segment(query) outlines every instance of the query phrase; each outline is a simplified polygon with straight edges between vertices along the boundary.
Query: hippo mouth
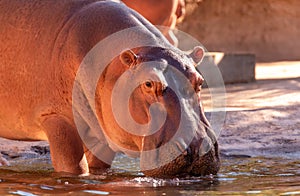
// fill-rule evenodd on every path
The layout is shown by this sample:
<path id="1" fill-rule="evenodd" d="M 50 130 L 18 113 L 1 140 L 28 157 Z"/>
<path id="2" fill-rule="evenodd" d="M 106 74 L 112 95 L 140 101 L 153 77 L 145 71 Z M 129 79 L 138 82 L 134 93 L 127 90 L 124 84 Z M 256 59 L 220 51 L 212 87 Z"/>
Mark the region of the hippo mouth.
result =
<path id="1" fill-rule="evenodd" d="M 188 176 L 203 176 L 212 174 L 213 175 L 217 174 L 220 167 L 220 161 L 219 157 L 218 144 L 215 136 L 213 131 L 208 127 L 204 128 L 207 134 L 206 137 L 200 139 L 195 137 L 189 146 L 185 148 L 186 144 L 182 141 L 178 141 L 172 144 L 171 143 L 169 148 L 165 151 L 158 150 L 150 156 L 145 155 L 141 154 L 141 167 L 142 171 L 146 176 L 155 177 L 161 177 Z M 164 161 L 169 159 L 170 154 L 175 154 L 180 151 L 181 153 L 176 158 L 170 161 Z M 167 162 L 166 164 L 162 164 L 162 162 Z"/>

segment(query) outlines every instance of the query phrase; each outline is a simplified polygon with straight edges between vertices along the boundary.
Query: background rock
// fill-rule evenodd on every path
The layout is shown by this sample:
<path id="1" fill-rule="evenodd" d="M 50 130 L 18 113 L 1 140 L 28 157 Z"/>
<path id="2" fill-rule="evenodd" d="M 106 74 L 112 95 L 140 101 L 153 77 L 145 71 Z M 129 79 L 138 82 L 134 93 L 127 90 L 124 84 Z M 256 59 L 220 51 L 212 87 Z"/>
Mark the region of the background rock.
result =
<path id="1" fill-rule="evenodd" d="M 193 36 L 197 39 L 210 51 L 216 51 L 228 53 L 255 53 L 257 61 L 271 61 L 294 60 L 300 60 L 300 53 L 299 55 L 300 43 L 299 39 L 300 37 L 300 0 L 208 0 L 201 0 L 197 4 L 195 0 L 189 0 L 187 3 L 187 15 L 183 22 L 179 25 L 179 29 Z"/>

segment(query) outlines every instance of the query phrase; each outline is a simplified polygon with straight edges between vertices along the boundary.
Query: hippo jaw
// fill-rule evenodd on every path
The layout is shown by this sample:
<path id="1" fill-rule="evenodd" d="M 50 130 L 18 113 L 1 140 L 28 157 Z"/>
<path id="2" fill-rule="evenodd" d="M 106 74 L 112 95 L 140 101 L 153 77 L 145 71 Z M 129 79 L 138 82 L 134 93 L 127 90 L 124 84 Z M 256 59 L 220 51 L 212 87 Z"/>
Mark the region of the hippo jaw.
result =
<path id="1" fill-rule="evenodd" d="M 176 141 L 172 142 L 168 142 L 167 146 L 169 146 L 164 149 L 162 146 L 158 146 L 155 150 L 150 153 L 142 151 L 141 154 L 141 168 L 143 172 L 146 176 L 157 177 L 165 177 L 184 176 L 188 175 L 197 176 L 201 176 L 213 174 L 213 175 L 217 174 L 220 167 L 220 160 L 219 156 L 218 145 L 215 134 L 207 124 L 206 118 L 203 123 L 201 120 L 199 129 L 192 140 L 193 141 L 186 141 L 185 142 L 186 138 L 180 139 Z M 152 138 L 149 138 L 149 142 L 151 142 Z M 188 134 L 192 134 L 187 131 L 186 132 Z M 171 155 L 179 155 L 176 157 Z"/>
<path id="2" fill-rule="evenodd" d="M 155 177 L 161 177 L 165 178 L 179 176 L 185 176 L 189 175 L 194 176 L 203 176 L 212 174 L 213 175 L 217 174 L 220 168 L 220 162 L 218 152 L 218 145 L 219 144 L 215 143 L 213 148 L 208 152 L 205 155 L 196 157 L 195 155 L 190 154 L 187 152 L 189 149 L 175 159 L 171 161 L 171 162 L 167 164 L 154 169 L 146 170 L 142 170 L 143 172 L 146 176 Z"/>

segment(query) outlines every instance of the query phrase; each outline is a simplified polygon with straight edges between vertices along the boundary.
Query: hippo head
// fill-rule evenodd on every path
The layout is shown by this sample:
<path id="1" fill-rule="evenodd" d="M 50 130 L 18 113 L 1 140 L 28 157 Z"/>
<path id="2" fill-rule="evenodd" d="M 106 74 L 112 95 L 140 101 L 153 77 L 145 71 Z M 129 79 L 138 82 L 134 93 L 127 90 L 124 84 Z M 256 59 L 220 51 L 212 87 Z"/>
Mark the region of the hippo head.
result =
<path id="1" fill-rule="evenodd" d="M 218 146 L 214 132 L 212 131 L 203 111 L 200 98 L 200 91 L 203 80 L 202 76 L 196 71 L 195 66 L 203 57 L 203 49 L 197 46 L 189 55 L 175 48 L 171 50 L 159 47 L 142 47 L 124 51 L 113 60 L 103 73 L 98 83 L 96 94 L 96 110 L 102 127 L 112 149 L 125 152 L 130 155 L 139 155 L 141 160 L 141 168 L 144 174 L 148 176 L 163 177 L 181 175 L 201 175 L 216 174 L 219 169 L 220 163 L 218 152 Z"/>

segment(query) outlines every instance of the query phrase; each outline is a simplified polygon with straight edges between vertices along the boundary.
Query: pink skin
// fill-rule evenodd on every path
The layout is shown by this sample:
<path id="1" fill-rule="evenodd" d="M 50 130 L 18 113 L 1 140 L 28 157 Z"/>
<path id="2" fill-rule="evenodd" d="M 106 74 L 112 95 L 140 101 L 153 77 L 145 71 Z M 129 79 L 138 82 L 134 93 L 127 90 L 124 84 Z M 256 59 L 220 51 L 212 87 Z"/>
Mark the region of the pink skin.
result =
<path id="1" fill-rule="evenodd" d="M 160 32 L 141 16 L 122 4 L 110 1 L 99 1 L 93 0 L 77 1 L 67 0 L 54 2 L 37 0 L 25 1 L 15 1 L 0 1 L 0 19 L 1 25 L 0 42 L 0 136 L 11 139 L 20 140 L 45 140 L 49 141 L 52 162 L 56 172 L 65 172 L 75 174 L 87 174 L 93 170 L 102 171 L 110 166 L 115 153 L 102 137 L 105 148 L 99 154 L 106 154 L 109 160 L 104 162 L 96 157 L 82 140 L 78 132 L 73 111 L 73 88 L 77 72 L 83 59 L 94 46 L 112 34 L 131 27 L 140 27 L 133 38 L 124 40 L 118 44 L 124 51 L 137 36 L 150 40 L 153 49 L 147 48 L 132 49 L 134 55 L 126 50 L 110 62 L 104 79 L 100 77 L 95 101 L 98 105 L 97 115 L 106 135 L 117 144 L 133 150 L 143 150 L 141 137 L 134 136 L 117 127 L 114 123 L 108 107 L 111 100 L 110 94 L 112 86 L 122 73 L 131 68 L 132 62 L 140 63 L 144 60 L 163 60 L 172 65 L 188 78 L 197 93 L 202 81 L 200 74 L 195 71 L 193 59 L 197 61 L 203 57 L 202 52 L 199 48 L 195 48 L 191 55 L 187 55 L 168 43 Z M 214 173 L 218 170 L 219 162 L 217 144 L 201 109 L 198 125 L 199 127 L 198 134 L 183 154 L 169 164 L 151 171 L 145 171 L 145 175 L 158 176 L 170 176 L 182 173 L 187 173 L 199 175 Z M 138 93 L 136 97 L 146 95 L 148 104 L 156 100 L 166 105 L 170 121 L 176 121 L 178 117 L 171 113 L 178 113 L 178 103 L 171 92 L 164 93 L 159 83 L 155 83 L 152 87 L 158 90 L 149 89 Z M 176 124 L 167 122 L 168 125 L 155 135 L 145 138 L 146 148 L 156 147 L 167 142 L 163 137 L 164 133 L 168 137 L 173 134 Z M 214 146 L 206 155 L 200 156 L 197 152 L 202 141 L 199 135 L 209 137 Z M 148 107 L 130 109 L 136 121 L 147 122 Z M 88 120 L 96 115 L 92 112 L 83 117 L 88 135 L 91 127 Z M 108 50 L 99 51 L 105 55 L 110 55 Z M 145 104 L 147 100 L 140 98 L 140 102 Z M 81 109 L 85 105 L 77 105 L 77 109 Z M 201 104 L 197 102 L 195 107 L 200 108 Z M 132 105 L 137 102 L 132 100 Z"/>

